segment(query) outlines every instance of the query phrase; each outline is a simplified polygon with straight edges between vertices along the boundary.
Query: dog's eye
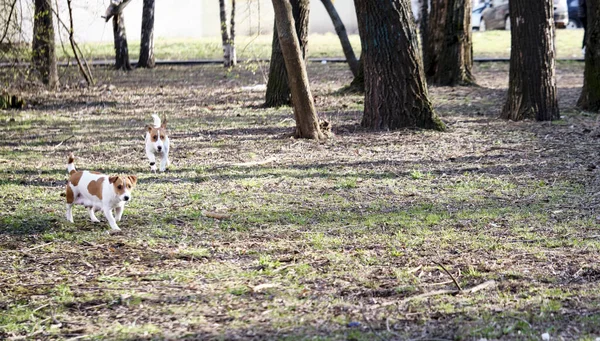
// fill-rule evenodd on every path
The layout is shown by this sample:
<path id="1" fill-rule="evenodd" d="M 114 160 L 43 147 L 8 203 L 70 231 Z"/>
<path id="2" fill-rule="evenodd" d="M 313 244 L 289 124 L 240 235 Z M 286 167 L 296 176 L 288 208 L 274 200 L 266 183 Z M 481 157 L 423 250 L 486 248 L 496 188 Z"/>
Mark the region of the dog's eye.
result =
<path id="1" fill-rule="evenodd" d="M 153 138 L 155 140 L 157 140 L 157 135 L 154 135 Z"/>
<path id="2" fill-rule="evenodd" d="M 165 136 L 163 135 L 161 135 L 161 139 L 164 140 L 165 138 Z"/>
<path id="3" fill-rule="evenodd" d="M 118 188 L 120 191 L 122 189 L 122 185 L 118 185 L 117 189 Z"/>
<path id="4" fill-rule="evenodd" d="M 128 188 L 131 188 L 131 185 L 127 185 Z"/>

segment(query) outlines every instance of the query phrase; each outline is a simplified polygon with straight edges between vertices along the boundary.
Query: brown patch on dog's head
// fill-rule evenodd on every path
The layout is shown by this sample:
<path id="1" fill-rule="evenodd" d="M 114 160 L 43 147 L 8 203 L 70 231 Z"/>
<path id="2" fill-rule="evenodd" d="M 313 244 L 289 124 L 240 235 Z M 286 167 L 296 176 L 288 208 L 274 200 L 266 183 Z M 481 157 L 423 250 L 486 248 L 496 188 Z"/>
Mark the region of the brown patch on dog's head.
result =
<path id="1" fill-rule="evenodd" d="M 158 140 L 159 139 L 163 141 L 164 141 L 167 135 L 167 132 L 165 123 L 158 128 L 152 127 L 154 126 L 147 125 L 146 128 L 150 136 L 150 140 L 153 142 L 157 142 Z"/>
<path id="2" fill-rule="evenodd" d="M 70 164 L 74 162 L 74 154 L 71 152 L 68 156 L 68 164 Z"/>
<path id="3" fill-rule="evenodd" d="M 137 182 L 137 176 L 133 175 L 129 175 L 127 176 L 126 176 L 128 183 L 128 184 L 132 186 L 129 188 L 133 189 L 136 186 Z"/>
<path id="4" fill-rule="evenodd" d="M 66 202 L 70 204 L 74 202 L 74 194 L 72 190 L 70 185 L 67 182 L 66 189 Z"/>
<path id="5" fill-rule="evenodd" d="M 99 198 L 100 199 L 102 199 L 102 185 L 105 178 L 103 177 L 100 178 L 96 180 L 90 181 L 87 187 L 89 193 Z"/>
<path id="6" fill-rule="evenodd" d="M 130 176 L 122 177 L 114 176 L 109 178 L 109 183 L 113 184 L 115 193 L 119 196 L 123 195 L 127 190 L 131 191 L 137 182 L 137 177 L 133 176 Z M 130 180 L 130 177 L 134 178 Z"/>
<path id="7" fill-rule="evenodd" d="M 166 130 L 167 125 L 167 121 L 166 116 L 163 116 L 163 119 L 161 120 L 162 124 L 161 122 L 161 128 L 165 130 Z"/>
<path id="8" fill-rule="evenodd" d="M 73 184 L 75 186 L 77 186 L 83 174 L 83 172 L 79 171 L 74 171 L 76 172 L 71 172 L 70 179 L 69 177 L 69 182 Z"/>

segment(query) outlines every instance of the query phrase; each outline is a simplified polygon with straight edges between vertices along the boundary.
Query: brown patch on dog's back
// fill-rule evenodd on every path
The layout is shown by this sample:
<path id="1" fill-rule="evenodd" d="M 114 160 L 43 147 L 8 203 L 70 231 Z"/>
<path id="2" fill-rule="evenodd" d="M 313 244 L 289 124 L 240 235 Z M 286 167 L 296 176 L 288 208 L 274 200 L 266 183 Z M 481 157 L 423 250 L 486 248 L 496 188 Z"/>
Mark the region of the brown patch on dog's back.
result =
<path id="1" fill-rule="evenodd" d="M 93 181 L 90 181 L 87 188 L 89 193 L 99 198 L 100 199 L 102 199 L 102 184 L 105 178 L 103 177 Z"/>
<path id="2" fill-rule="evenodd" d="M 75 172 L 72 172 L 71 177 L 70 175 L 69 182 L 70 182 L 75 186 L 77 186 L 83 174 L 83 172 L 79 171 Z"/>
<path id="3" fill-rule="evenodd" d="M 67 183 L 66 188 L 66 202 L 70 204 L 74 202 L 74 194 L 69 183 Z"/>

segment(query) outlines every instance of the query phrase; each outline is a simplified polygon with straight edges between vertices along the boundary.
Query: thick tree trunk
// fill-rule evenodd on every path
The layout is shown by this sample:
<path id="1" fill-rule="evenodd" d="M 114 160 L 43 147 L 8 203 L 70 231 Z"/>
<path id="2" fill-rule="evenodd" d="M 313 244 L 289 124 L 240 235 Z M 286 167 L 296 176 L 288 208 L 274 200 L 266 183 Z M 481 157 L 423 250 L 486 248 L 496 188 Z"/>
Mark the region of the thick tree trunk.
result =
<path id="1" fill-rule="evenodd" d="M 587 30 L 585 58 L 584 85 L 580 96 L 577 103 L 578 107 L 584 110 L 595 111 L 600 111 L 600 1 L 587 1 Z"/>
<path id="2" fill-rule="evenodd" d="M 471 0 L 446 0 L 446 17 L 444 31 L 444 37 L 437 60 L 437 68 L 431 78 L 431 83 L 436 85 L 445 86 L 468 85 L 474 84 L 474 78 L 472 74 L 472 65 L 473 61 L 472 54 L 471 5 Z"/>
<path id="3" fill-rule="evenodd" d="M 272 50 L 265 102 L 264 107 L 276 107 L 290 104 L 290 91 L 285 64 L 281 49 L 279 45 L 278 30 L 276 26 L 274 30 Z M 290 0 L 292 7 L 293 18 L 295 23 L 295 29 L 300 45 L 300 49 L 305 62 L 307 55 L 308 34 L 309 14 L 309 10 L 310 0 Z"/>
<path id="4" fill-rule="evenodd" d="M 343 49 L 343 52 L 351 70 L 355 78 L 358 74 L 359 70 L 358 62 L 355 55 L 347 35 L 346 29 L 333 4 L 331 0 L 321 0 L 329 15 L 333 23 Z"/>
<path id="5" fill-rule="evenodd" d="M 555 72 L 555 50 L 553 44 L 554 29 L 553 10 L 552 2 L 545 0 L 510 0 L 509 5 L 511 28 L 511 52 L 508 95 L 501 114 L 501 118 L 513 120 L 532 119 L 543 121 L 559 119 L 559 113 Z"/>
<path id="6" fill-rule="evenodd" d="M 232 34 L 230 34 L 227 22 L 227 15 L 226 0 L 219 0 L 220 8 L 221 35 L 222 39 L 222 43 L 224 55 L 224 67 L 233 67 L 236 63 L 236 55 L 234 41 L 234 29 L 235 7 L 235 0 L 234 0 L 232 4 L 231 21 Z"/>
<path id="7" fill-rule="evenodd" d="M 299 40 L 294 28 L 294 21 L 292 13 L 292 7 L 289 0 L 272 0 L 275 13 L 275 18 L 280 45 L 286 66 L 289 84 L 292 95 L 295 120 L 296 120 L 296 137 L 321 140 L 319 139 L 325 139 L 325 135 L 321 132 L 308 81 L 304 56 L 301 49 Z"/>
<path id="8" fill-rule="evenodd" d="M 365 110 L 362 122 L 363 126 L 373 130 L 390 130 L 402 128 L 418 128 L 444 130 L 445 126 L 436 115 L 429 99 L 427 87 L 424 77 L 416 29 L 413 19 L 409 0 L 389 0 L 385 1 L 369 0 L 354 0 L 357 12 L 364 16 L 364 20 L 358 20 L 359 28 L 363 49 L 365 88 Z"/>
<path id="9" fill-rule="evenodd" d="M 55 52 L 54 29 L 53 24 L 51 0 L 35 0 L 35 9 L 33 35 L 32 50 L 32 62 L 42 81 L 48 88 L 55 89 L 59 84 L 56 60 Z"/>
<path id="10" fill-rule="evenodd" d="M 132 69 L 129 58 L 127 39 L 126 34 L 123 13 L 117 13 L 112 17 L 113 23 L 114 44 L 115 52 L 115 69 L 130 70 Z"/>
<path id="11" fill-rule="evenodd" d="M 422 33 L 428 36 L 423 41 L 423 51 L 424 60 L 423 60 L 425 75 L 428 80 L 435 76 L 438 71 L 439 67 L 440 58 L 442 54 L 445 38 L 445 33 L 446 21 L 448 17 L 447 12 L 449 0 L 430 0 L 429 13 L 427 20 L 427 31 Z"/>
<path id="12" fill-rule="evenodd" d="M 154 22 L 155 0 L 144 0 L 143 3 L 142 25 L 141 32 L 140 55 L 137 67 L 151 68 L 155 68 L 154 43 Z"/>

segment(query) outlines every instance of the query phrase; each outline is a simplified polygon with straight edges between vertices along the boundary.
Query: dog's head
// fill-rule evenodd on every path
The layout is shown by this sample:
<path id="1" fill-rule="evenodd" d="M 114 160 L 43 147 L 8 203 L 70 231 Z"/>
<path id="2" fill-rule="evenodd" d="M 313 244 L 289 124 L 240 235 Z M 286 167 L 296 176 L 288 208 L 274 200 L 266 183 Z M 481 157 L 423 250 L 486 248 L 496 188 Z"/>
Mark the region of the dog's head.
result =
<path id="1" fill-rule="evenodd" d="M 137 183 L 137 176 L 133 175 L 128 175 L 126 176 L 115 176 L 109 177 L 109 183 L 113 185 L 114 192 L 120 201 L 129 201 L 133 198 L 131 194 Z"/>
<path id="2" fill-rule="evenodd" d="M 164 117 L 159 128 L 151 125 L 146 125 L 146 129 L 149 136 L 149 140 L 158 152 L 163 152 L 165 147 L 164 145 L 167 137 L 167 122 L 166 117 Z"/>

